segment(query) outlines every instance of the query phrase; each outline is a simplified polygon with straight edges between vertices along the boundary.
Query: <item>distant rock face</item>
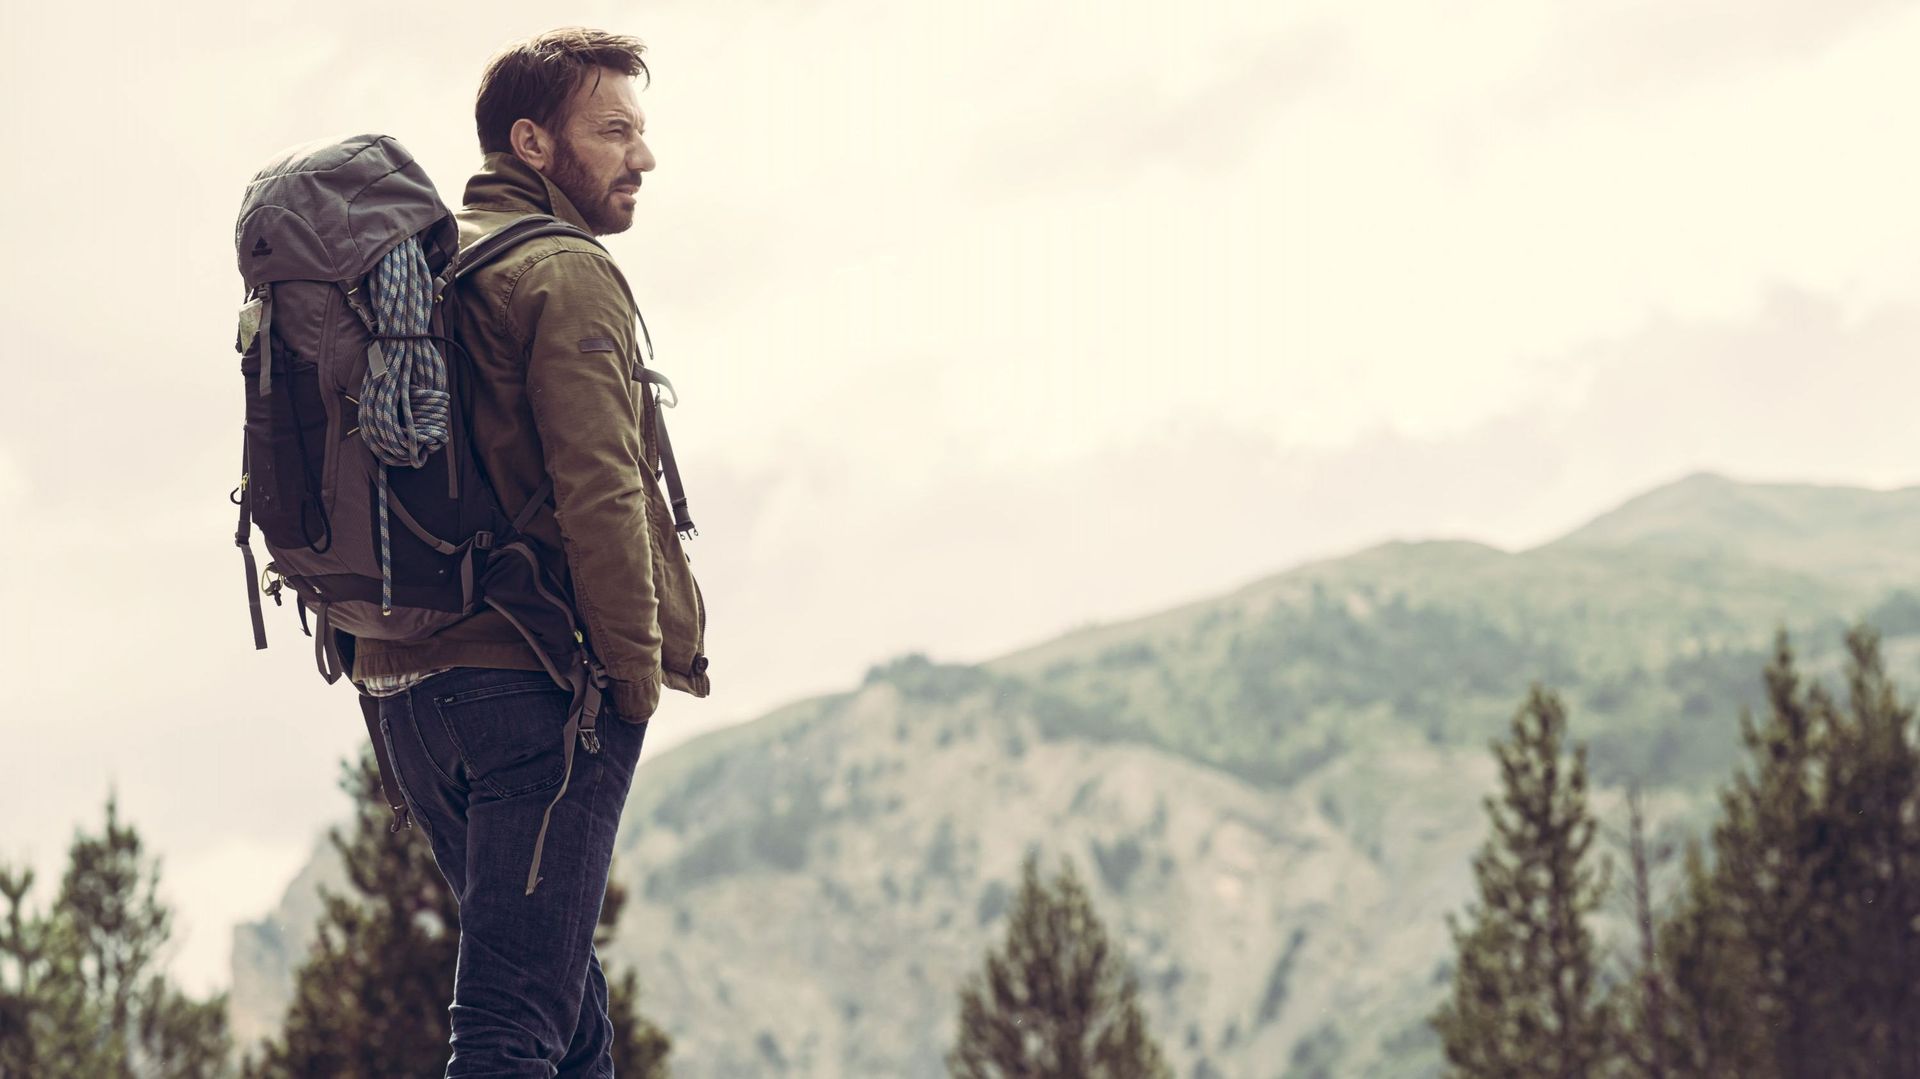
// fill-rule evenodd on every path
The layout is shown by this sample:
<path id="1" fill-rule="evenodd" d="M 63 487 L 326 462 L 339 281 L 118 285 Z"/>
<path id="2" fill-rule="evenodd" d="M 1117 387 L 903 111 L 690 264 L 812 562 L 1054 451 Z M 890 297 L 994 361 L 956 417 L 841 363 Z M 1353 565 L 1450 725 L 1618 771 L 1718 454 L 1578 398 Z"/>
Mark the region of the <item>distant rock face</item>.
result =
<path id="1" fill-rule="evenodd" d="M 321 888 L 344 892 L 347 886 L 344 868 L 332 846 L 322 839 L 307 864 L 288 887 L 278 908 L 266 918 L 234 927 L 232 978 L 229 1005 L 231 1028 L 237 1046 L 247 1048 L 276 1032 L 293 997 L 294 976 L 311 947 L 322 911 Z"/>
<path id="2" fill-rule="evenodd" d="M 1651 786 L 1655 833 L 1700 832 L 1735 752 L 1738 707 L 1756 701 L 1764 650 L 1776 623 L 1790 625 L 1809 671 L 1831 664 L 1841 624 L 1866 614 L 1885 624 L 1890 667 L 1911 686 L 1920 667 L 1920 599 L 1855 575 L 1828 584 L 1797 567 L 1587 541 L 1513 555 L 1470 544 L 1393 544 L 1137 622 L 1085 631 L 979 668 L 906 657 L 872 671 L 859 689 L 797 704 L 642 761 L 614 869 L 632 888 L 609 965 L 633 964 L 642 978 L 642 1007 L 673 1035 L 676 1076 L 937 1076 L 954 1037 L 957 990 L 1003 933 L 1023 852 L 1037 845 L 1049 870 L 1070 857 L 1139 976 L 1150 1024 L 1181 1076 L 1436 1075 L 1441 1059 L 1426 1017 L 1447 989 L 1451 946 L 1444 919 L 1473 899 L 1470 858 L 1487 834 L 1481 799 L 1496 781 L 1488 746 L 1538 678 L 1564 692 L 1576 738 L 1591 741 L 1595 807 L 1617 826 L 1619 785 L 1636 777 Z M 311 933 L 318 882 L 338 876 L 329 850 L 295 882 L 274 918 L 236 931 L 234 1017 L 243 1038 L 271 1029 Z"/>
<path id="3" fill-rule="evenodd" d="M 1426 1002 L 1433 988 L 1423 980 L 1401 985 L 1393 971 L 1434 968 L 1447 946 L 1444 926 L 1425 912 L 1467 896 L 1467 853 L 1477 838 L 1475 796 L 1492 774 L 1484 755 L 1424 751 L 1332 765 L 1285 792 L 1269 791 L 1150 746 L 1043 740 L 1031 719 L 998 710 L 984 692 L 945 703 L 910 699 L 883 682 L 788 717 L 766 751 L 717 756 L 705 767 L 642 778 L 621 861 L 641 882 L 620 932 L 618 954 L 643 972 L 645 1008 L 674 1032 L 676 1075 L 937 1076 L 952 1038 L 956 991 L 1003 929 L 1024 849 L 1037 843 L 1049 869 L 1070 856 L 1136 968 L 1156 1031 L 1184 1075 L 1204 1062 L 1223 1075 L 1255 1075 L 1335 1015 L 1398 1014 L 1397 1001 Z M 1356 786 L 1382 788 L 1349 830 L 1330 819 Z M 1422 816 L 1406 831 L 1379 817 Z"/>

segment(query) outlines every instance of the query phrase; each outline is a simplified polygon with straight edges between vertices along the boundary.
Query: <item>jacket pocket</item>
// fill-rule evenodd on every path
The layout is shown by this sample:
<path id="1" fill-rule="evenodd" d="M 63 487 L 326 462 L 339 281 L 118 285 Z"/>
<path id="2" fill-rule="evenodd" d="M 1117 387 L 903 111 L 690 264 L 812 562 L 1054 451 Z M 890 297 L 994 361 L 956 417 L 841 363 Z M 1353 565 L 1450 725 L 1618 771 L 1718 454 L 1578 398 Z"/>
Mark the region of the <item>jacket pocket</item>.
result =
<path id="1" fill-rule="evenodd" d="M 570 695 L 543 673 L 501 670 L 482 675 L 480 685 L 434 698 L 435 707 L 466 771 L 469 782 L 503 798 L 550 790 L 561 781 L 564 768 L 563 737 L 571 702 Z"/>

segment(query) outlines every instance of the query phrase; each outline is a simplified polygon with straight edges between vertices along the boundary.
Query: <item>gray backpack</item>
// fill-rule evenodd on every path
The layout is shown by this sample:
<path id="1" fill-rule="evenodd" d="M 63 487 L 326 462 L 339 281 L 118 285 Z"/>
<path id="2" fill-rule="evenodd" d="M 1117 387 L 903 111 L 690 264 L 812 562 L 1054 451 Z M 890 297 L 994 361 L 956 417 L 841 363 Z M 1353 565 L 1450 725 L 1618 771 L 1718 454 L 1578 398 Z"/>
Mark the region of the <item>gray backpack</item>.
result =
<path id="1" fill-rule="evenodd" d="M 469 366 L 458 341 L 447 337 L 443 308 L 466 275 L 530 237 L 559 233 L 593 238 L 551 215 L 529 215 L 459 251 L 456 222 L 413 157 L 389 136 L 365 135 L 293 147 L 261 169 L 246 188 L 234 238 L 246 292 L 236 343 L 245 384 L 245 429 L 236 544 L 243 552 L 255 647 L 266 648 L 261 593 L 279 603 L 291 589 L 322 676 L 331 684 L 350 670 L 354 639 L 420 640 L 488 605 L 508 616 L 573 701 L 565 739 L 569 775 L 575 740 L 590 754 L 599 750 L 595 727 L 606 682 L 555 571 L 561 557 L 521 531 L 552 490 L 549 479 L 523 507 L 502 508 L 473 454 L 461 401 L 471 392 Z M 379 733 L 377 700 L 360 697 L 396 829 L 410 822 Z M 679 517 L 686 506 L 669 452 L 662 459 Z M 271 558 L 261 574 L 250 541 L 255 526 Z M 543 823 L 527 891 L 536 884 Z"/>

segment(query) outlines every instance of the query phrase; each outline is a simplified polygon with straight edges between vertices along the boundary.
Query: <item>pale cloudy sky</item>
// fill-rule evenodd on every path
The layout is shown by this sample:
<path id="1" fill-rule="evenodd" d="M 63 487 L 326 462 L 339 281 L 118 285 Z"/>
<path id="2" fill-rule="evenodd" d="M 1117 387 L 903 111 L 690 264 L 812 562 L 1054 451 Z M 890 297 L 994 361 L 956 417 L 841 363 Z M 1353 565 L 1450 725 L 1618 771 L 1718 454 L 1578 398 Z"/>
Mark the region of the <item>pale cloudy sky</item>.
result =
<path id="1" fill-rule="evenodd" d="M 290 611 L 271 611 L 271 651 L 250 650 L 230 505 L 240 434 L 232 222 L 244 181 L 279 147 L 329 134 L 381 130 L 413 148 L 452 203 L 476 162 L 470 102 L 485 57 L 508 38 L 575 21 L 641 34 L 656 78 L 642 97 L 657 158 L 634 230 L 612 239 L 683 402 L 670 418 L 702 533 L 691 549 L 712 609 L 713 698 L 667 700 L 650 733 L 650 756 L 691 732 L 856 680 L 868 664 L 911 648 L 979 660 L 1079 623 L 1143 612 L 1382 539 L 1464 535 L 1515 548 L 1545 540 L 1636 492 L 1695 470 L 1888 487 L 1919 482 L 1920 158 L 1912 138 L 1920 12 L 1901 3 L 1198 3 L 858 0 L 426 5 L 350 1 L 323 9 L 283 2 L 4 6 L 0 28 L 10 258 L 0 268 L 0 314 L 9 330 L 0 454 L 1 854 L 57 873 L 66 840 L 113 785 L 157 851 L 181 916 L 178 970 L 196 988 L 224 980 L 230 922 L 268 907 L 341 802 L 334 763 L 365 737 L 348 690 L 321 684 Z"/>

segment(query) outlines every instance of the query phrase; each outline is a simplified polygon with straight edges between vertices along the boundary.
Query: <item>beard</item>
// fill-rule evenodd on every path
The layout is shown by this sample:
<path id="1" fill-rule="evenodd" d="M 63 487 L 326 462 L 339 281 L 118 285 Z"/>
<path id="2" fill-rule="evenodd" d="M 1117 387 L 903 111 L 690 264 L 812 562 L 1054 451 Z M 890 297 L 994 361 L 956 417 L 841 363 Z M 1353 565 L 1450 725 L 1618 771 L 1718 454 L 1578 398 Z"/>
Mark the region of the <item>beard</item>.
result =
<path id="1" fill-rule="evenodd" d="M 611 184 L 602 189 L 589 173 L 584 162 L 575 154 L 569 141 L 561 138 L 556 145 L 550 180 L 574 205 L 594 236 L 620 233 L 631 227 L 634 212 L 616 207 Z"/>

